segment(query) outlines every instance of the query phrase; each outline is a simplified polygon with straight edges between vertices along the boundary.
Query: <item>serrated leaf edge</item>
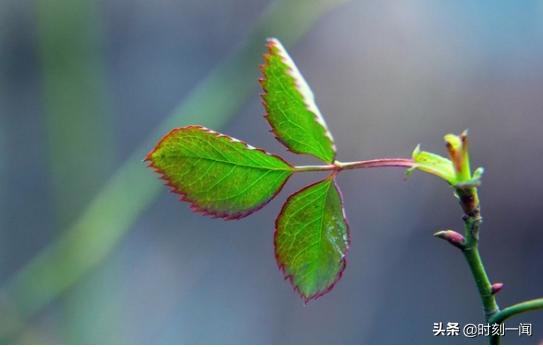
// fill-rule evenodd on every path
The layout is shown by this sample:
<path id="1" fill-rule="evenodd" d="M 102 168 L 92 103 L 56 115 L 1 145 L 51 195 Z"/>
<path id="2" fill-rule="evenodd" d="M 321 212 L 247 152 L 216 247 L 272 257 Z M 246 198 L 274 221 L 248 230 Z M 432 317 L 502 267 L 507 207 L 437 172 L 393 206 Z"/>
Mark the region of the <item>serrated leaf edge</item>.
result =
<path id="1" fill-rule="evenodd" d="M 189 126 L 175 128 L 171 130 L 159 140 L 157 144 L 153 148 L 145 157 L 144 161 L 147 162 L 147 166 L 157 173 L 166 186 L 169 187 L 171 192 L 180 195 L 180 201 L 189 202 L 191 210 L 204 216 L 208 216 L 212 218 L 221 218 L 225 220 L 237 220 L 246 217 L 262 208 L 277 196 L 291 176 L 294 171 L 288 175 L 282 184 L 272 196 L 261 204 L 249 210 L 232 214 L 224 212 L 214 211 L 199 206 L 197 202 L 188 198 L 185 193 L 177 188 L 160 168 L 155 166 L 152 159 L 152 155 L 169 137 L 178 132 L 189 129 L 198 129 L 214 135 L 219 138 L 224 137 L 234 142 L 238 142 L 244 145 L 247 149 L 252 150 L 259 151 L 263 153 L 277 158 L 292 168 L 292 165 L 280 156 L 270 153 L 262 149 L 250 145 L 245 142 L 230 136 L 220 133 L 199 125 L 187 125 Z"/>
<path id="2" fill-rule="evenodd" d="M 271 50 L 274 46 L 278 48 L 280 57 L 286 65 L 291 77 L 292 77 L 298 90 L 299 90 L 305 105 L 310 112 L 314 115 L 316 121 L 323 129 L 325 135 L 330 141 L 334 154 L 329 163 L 333 163 L 335 159 L 337 150 L 334 139 L 325 120 L 315 102 L 313 93 L 299 70 L 287 51 L 277 38 L 267 38 L 267 52 L 263 54 L 264 59 L 264 63 L 259 65 L 261 76 L 258 81 L 263 91 L 260 95 L 261 103 L 265 110 L 264 117 L 267 121 L 275 138 L 291 152 L 297 154 L 304 154 L 314 156 L 321 160 L 323 159 L 313 154 L 297 151 L 293 149 L 280 137 L 272 123 L 268 120 L 269 110 L 267 103 L 264 98 L 268 91 L 264 84 L 265 80 L 264 76 L 266 67 L 268 66 L 269 58 L 272 54 Z"/>
<path id="3" fill-rule="evenodd" d="M 335 173 L 323 179 L 306 186 L 291 194 L 284 203 L 275 221 L 274 240 L 274 254 L 278 268 L 284 276 L 284 279 L 290 283 L 296 293 L 301 297 L 305 304 L 307 304 L 312 300 L 316 300 L 330 292 L 332 290 L 342 277 L 347 265 L 347 257 L 350 249 L 351 241 L 351 237 L 350 226 L 345 212 L 343 194 L 335 179 Z M 323 182 L 326 180 L 332 180 L 332 182 L 339 195 L 341 204 L 342 214 L 346 226 L 347 238 L 347 245 L 344 256 L 341 261 L 341 266 L 335 279 L 328 287 L 310 296 L 307 296 L 302 293 L 297 285 L 295 285 L 293 275 L 286 272 L 285 264 L 280 261 L 277 251 L 278 247 L 277 245 L 278 231 L 278 221 L 284 213 L 286 207 L 293 197 L 303 191 Z"/>

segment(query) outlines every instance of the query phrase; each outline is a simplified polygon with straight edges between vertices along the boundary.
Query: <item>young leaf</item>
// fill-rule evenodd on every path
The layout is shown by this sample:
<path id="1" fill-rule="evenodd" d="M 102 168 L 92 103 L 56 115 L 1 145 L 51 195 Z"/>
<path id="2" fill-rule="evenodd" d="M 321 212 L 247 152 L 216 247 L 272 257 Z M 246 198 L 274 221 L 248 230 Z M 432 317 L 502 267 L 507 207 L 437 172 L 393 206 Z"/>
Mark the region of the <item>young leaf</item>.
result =
<path id="1" fill-rule="evenodd" d="M 333 177 L 331 176 L 323 180 L 302 189 L 288 198 L 276 221 L 276 228 L 274 239 L 276 258 L 280 268 L 305 301 L 315 299 L 331 290 L 341 276 L 346 264 L 346 255 L 350 242 L 349 230 L 344 213 L 341 195 Z"/>
<path id="2" fill-rule="evenodd" d="M 413 152 L 412 157 L 415 164 L 412 169 L 408 169 L 408 173 L 409 173 L 416 169 L 420 170 L 427 173 L 432 174 L 441 178 L 448 182 L 448 183 L 453 184 L 456 182 L 456 175 L 455 170 L 453 164 L 450 160 L 436 154 L 420 150 L 420 146 L 417 146 Z"/>
<path id="3" fill-rule="evenodd" d="M 263 206 L 277 194 L 293 172 L 292 167 L 280 157 L 268 153 L 235 139 L 199 126 L 188 126 L 175 129 L 162 138 L 156 146 L 147 156 L 145 160 L 150 162 L 149 166 L 159 173 L 173 191 L 181 195 L 183 200 L 191 202 L 192 208 L 198 212 L 226 219 L 237 219 L 248 215 Z"/>
<path id="4" fill-rule="evenodd" d="M 333 139 L 321 114 L 315 103 L 313 95 L 308 85 L 285 49 L 277 39 L 268 39 L 267 47 L 268 51 L 264 56 L 264 63 L 261 67 L 262 75 L 260 82 L 263 89 L 262 100 L 267 113 L 266 117 L 277 139 L 281 142 L 291 151 L 295 153 L 312 155 L 328 163 L 333 163 L 336 151 Z"/>

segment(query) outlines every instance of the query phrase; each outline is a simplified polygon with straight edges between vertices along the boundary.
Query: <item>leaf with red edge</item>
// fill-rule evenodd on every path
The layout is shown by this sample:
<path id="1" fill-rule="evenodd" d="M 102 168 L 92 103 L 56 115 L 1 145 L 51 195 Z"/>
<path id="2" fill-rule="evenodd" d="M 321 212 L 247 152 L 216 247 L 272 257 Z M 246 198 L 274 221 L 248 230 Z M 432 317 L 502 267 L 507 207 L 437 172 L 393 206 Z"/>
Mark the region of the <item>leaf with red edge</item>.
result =
<path id="1" fill-rule="evenodd" d="M 302 189 L 289 197 L 276 221 L 276 229 L 274 239 L 276 259 L 281 270 L 306 302 L 317 298 L 331 290 L 341 276 L 346 264 L 346 256 L 350 242 L 349 229 L 344 212 L 341 194 L 332 175 L 325 179 Z"/>
<path id="2" fill-rule="evenodd" d="M 261 67 L 262 75 L 260 82 L 263 89 L 262 100 L 267 113 L 266 118 L 270 124 L 277 139 L 281 142 L 291 151 L 295 153 L 312 155 L 328 163 L 333 163 L 336 151 L 333 139 L 321 114 L 314 100 L 313 93 L 285 49 L 277 39 L 268 39 L 267 46 L 268 50 L 264 57 L 264 63 Z"/>
<path id="3" fill-rule="evenodd" d="M 236 219 L 246 216 L 265 205 L 277 194 L 293 172 L 293 168 L 283 159 L 228 136 L 221 134 L 200 126 L 189 126 L 175 129 L 162 138 L 145 159 L 154 170 L 158 172 L 175 193 L 179 193 L 185 201 L 191 202 L 193 209 L 199 212 L 226 219 Z"/>

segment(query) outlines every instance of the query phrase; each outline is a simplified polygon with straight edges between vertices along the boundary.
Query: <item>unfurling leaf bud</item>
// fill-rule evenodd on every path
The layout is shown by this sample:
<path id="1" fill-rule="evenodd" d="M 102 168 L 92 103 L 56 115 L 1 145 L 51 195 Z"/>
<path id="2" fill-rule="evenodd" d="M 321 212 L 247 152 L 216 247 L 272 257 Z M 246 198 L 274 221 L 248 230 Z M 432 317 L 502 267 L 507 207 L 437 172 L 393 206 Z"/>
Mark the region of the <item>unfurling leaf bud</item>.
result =
<path id="1" fill-rule="evenodd" d="M 414 165 L 412 168 L 408 169 L 407 174 L 411 174 L 413 170 L 417 169 L 424 172 L 440 177 L 452 185 L 456 183 L 456 177 L 455 170 L 451 161 L 450 160 L 436 154 L 424 151 L 421 151 L 419 144 L 412 153 L 412 158 Z"/>
<path id="2" fill-rule="evenodd" d="M 494 295 L 496 294 L 503 288 L 504 284 L 499 282 L 491 285 L 491 291 L 492 295 Z"/>
<path id="3" fill-rule="evenodd" d="M 469 156 L 468 149 L 468 133 L 465 129 L 460 135 L 448 134 L 444 136 L 449 156 L 453 164 L 456 174 L 456 178 L 458 182 L 463 182 L 471 180 L 471 173 Z"/>
<path id="4" fill-rule="evenodd" d="M 412 154 L 412 159 L 414 164 L 412 168 L 408 169 L 407 174 L 411 174 L 416 169 L 435 175 L 445 180 L 456 189 L 465 190 L 479 186 L 483 171 L 480 167 L 472 174 L 470 167 L 470 163 L 468 147 L 468 132 L 466 130 L 459 135 L 448 134 L 443 137 L 445 141 L 450 160 L 436 154 L 420 150 L 420 145 L 416 147 Z"/>
<path id="5" fill-rule="evenodd" d="M 457 248 L 463 249 L 465 245 L 465 241 L 464 236 L 457 232 L 452 230 L 442 230 L 444 231 L 439 231 L 435 233 L 434 232 L 434 236 L 442 239 L 447 241 Z"/>

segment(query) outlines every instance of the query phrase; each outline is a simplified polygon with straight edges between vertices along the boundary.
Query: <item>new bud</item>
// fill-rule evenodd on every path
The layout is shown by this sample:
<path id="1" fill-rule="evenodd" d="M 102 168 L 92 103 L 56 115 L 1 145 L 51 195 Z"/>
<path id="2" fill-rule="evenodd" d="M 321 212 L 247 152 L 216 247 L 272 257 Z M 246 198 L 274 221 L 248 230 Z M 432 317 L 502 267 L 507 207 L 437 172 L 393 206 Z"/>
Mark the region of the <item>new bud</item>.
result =
<path id="1" fill-rule="evenodd" d="M 491 291 L 492 295 L 494 295 L 496 294 L 503 288 L 504 284 L 502 283 L 495 283 L 491 285 Z"/>
<path id="2" fill-rule="evenodd" d="M 434 236 L 442 239 L 447 241 L 457 248 L 463 249 L 465 245 L 465 240 L 464 236 L 457 232 L 452 230 L 442 230 L 444 231 L 439 231 L 435 233 L 434 232 Z"/>

